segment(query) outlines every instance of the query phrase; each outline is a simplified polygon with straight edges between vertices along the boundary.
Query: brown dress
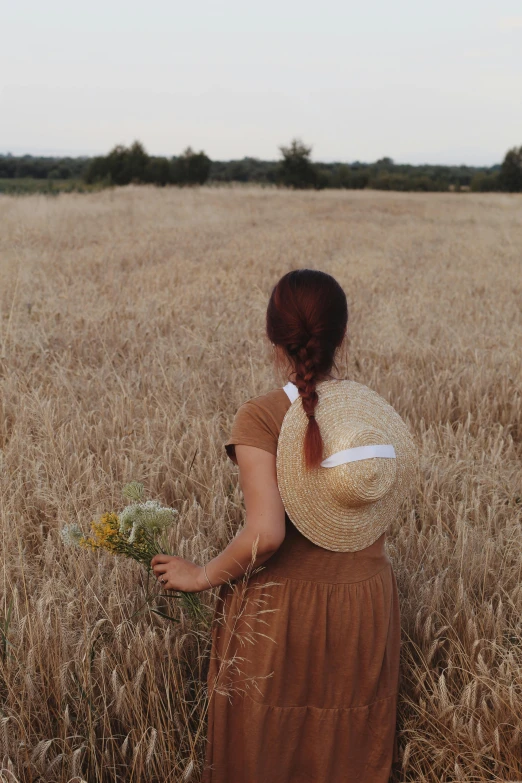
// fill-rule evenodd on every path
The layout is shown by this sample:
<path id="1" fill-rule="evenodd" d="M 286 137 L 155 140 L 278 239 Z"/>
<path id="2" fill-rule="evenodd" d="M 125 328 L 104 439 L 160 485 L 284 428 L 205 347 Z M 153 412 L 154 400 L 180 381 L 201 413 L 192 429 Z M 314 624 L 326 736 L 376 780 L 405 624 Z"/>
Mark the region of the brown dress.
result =
<path id="1" fill-rule="evenodd" d="M 370 546 L 357 552 L 333 552 L 318 546 L 302 535 L 285 514 L 286 536 L 280 548 L 249 579 L 221 585 L 212 634 L 212 651 L 208 675 L 209 705 L 206 763 L 202 783 L 388 783 L 392 762 L 397 761 L 396 722 L 400 644 L 400 616 L 397 586 L 391 561 L 384 547 L 386 532 Z M 282 420 L 291 403 L 282 388 L 247 400 L 238 410 L 225 449 L 235 463 L 235 443 L 255 446 L 275 454 Z"/>

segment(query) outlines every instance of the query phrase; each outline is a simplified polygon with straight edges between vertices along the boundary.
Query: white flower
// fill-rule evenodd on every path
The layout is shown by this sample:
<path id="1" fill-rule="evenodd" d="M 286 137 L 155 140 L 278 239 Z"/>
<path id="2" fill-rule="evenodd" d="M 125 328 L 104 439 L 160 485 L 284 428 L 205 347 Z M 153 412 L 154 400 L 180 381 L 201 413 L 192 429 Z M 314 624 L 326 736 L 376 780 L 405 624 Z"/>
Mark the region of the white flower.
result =
<path id="1" fill-rule="evenodd" d="M 60 530 L 60 534 L 63 542 L 66 546 L 78 546 L 81 539 L 84 535 L 82 531 L 79 526 L 75 522 L 65 526 Z"/>
<path id="2" fill-rule="evenodd" d="M 130 530 L 130 534 L 128 538 L 129 543 L 133 543 L 135 539 L 136 534 L 139 529 L 144 529 L 154 534 L 159 533 L 169 527 L 174 521 L 175 516 L 178 514 L 178 510 L 168 507 L 162 507 L 157 500 L 150 500 L 143 503 L 136 503 L 129 505 L 119 514 L 120 528 L 120 533 L 124 534 Z"/>

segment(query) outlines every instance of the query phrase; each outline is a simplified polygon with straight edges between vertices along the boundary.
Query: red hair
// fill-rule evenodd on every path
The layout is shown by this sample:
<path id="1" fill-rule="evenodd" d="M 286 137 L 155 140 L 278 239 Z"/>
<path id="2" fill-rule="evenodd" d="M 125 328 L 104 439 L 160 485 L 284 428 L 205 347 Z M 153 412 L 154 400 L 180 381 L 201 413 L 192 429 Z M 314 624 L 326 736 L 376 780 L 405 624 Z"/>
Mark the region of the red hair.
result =
<path id="1" fill-rule="evenodd" d="M 348 320 L 348 307 L 345 293 L 335 278 L 325 272 L 309 269 L 297 269 L 285 274 L 273 288 L 268 304 L 266 316 L 266 333 L 272 343 L 282 347 L 295 372 L 297 386 L 308 421 L 304 444 L 305 463 L 307 468 L 318 467 L 323 458 L 323 441 L 314 413 L 318 398 L 315 385 L 319 377 L 325 375 L 335 366 L 334 355 L 344 336 Z"/>

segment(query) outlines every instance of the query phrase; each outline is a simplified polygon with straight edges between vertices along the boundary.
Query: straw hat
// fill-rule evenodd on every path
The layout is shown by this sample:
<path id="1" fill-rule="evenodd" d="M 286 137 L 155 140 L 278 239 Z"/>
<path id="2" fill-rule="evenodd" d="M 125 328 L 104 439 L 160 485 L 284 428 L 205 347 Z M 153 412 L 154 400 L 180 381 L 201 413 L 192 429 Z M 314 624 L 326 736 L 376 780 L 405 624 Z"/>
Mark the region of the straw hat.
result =
<path id="1" fill-rule="evenodd" d="M 417 448 L 408 428 L 394 408 L 376 392 L 355 381 L 333 379 L 317 383 L 318 401 L 315 410 L 315 417 L 321 432 L 325 457 L 319 467 L 306 470 L 303 445 L 308 419 L 299 396 L 294 399 L 284 417 L 279 435 L 276 460 L 277 480 L 284 507 L 291 521 L 311 541 L 324 548 L 336 551 L 357 551 L 370 545 L 385 531 L 396 516 L 406 494 L 411 487 L 418 462 Z"/>

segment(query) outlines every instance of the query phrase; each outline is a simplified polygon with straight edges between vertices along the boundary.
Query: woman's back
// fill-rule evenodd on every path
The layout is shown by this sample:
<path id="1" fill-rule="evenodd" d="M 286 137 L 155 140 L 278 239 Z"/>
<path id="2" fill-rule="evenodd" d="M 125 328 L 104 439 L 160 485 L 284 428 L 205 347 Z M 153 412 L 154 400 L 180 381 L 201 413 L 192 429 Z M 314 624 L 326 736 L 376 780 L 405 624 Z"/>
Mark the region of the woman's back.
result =
<path id="1" fill-rule="evenodd" d="M 286 537 L 280 547 L 249 580 L 245 594 L 238 583 L 220 587 L 224 622 L 213 625 L 213 652 L 209 673 L 210 700 L 206 783 L 350 783 L 354 781 L 387 782 L 396 753 L 395 722 L 399 672 L 400 620 L 397 587 L 391 561 L 385 550 L 385 532 L 370 546 L 355 552 L 336 552 L 318 546 L 304 536 L 285 514 Z M 291 403 L 283 388 L 250 399 L 238 408 L 225 449 L 235 462 L 235 444 L 252 445 L 276 455 L 281 423 Z"/>
<path id="2" fill-rule="evenodd" d="M 360 579 L 372 574 L 387 554 L 385 548 L 385 532 L 370 546 L 354 552 L 336 552 L 318 547 L 302 534 L 285 514 L 286 535 L 283 543 L 279 549 L 270 559 L 265 566 L 272 574 L 280 573 L 280 569 L 284 567 L 286 575 L 306 573 L 313 581 L 324 581 L 332 584 Z M 277 455 L 277 443 L 283 419 L 291 404 L 290 398 L 282 388 L 277 388 L 265 394 L 254 397 L 247 401 L 238 409 L 229 439 L 225 442 L 225 449 L 230 458 L 235 462 L 235 444 L 255 445 Z M 287 563 L 286 553 L 290 549 L 297 556 Z"/>

